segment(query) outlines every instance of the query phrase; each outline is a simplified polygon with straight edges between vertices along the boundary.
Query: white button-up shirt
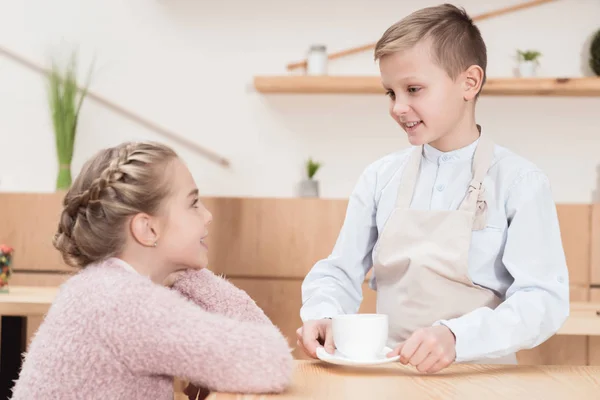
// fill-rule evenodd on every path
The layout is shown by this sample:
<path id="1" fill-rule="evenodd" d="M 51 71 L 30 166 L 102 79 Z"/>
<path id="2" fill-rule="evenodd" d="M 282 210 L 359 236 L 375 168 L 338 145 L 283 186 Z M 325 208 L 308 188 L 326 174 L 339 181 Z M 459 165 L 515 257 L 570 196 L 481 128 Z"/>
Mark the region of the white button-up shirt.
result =
<path id="1" fill-rule="evenodd" d="M 473 232 L 469 258 L 469 275 L 473 282 L 496 292 L 505 301 L 495 309 L 479 308 L 459 318 L 434 323 L 447 325 L 456 336 L 457 362 L 508 355 L 523 349 L 537 346 L 557 332 L 569 315 L 569 279 L 556 210 L 547 176 L 530 162 L 499 145 L 495 145 L 492 164 L 484 181 L 488 203 L 488 220 L 485 229 Z M 362 300 L 362 284 L 373 265 L 372 250 L 395 205 L 400 177 L 412 147 L 387 156 L 369 165 L 362 174 L 349 200 L 345 221 L 331 254 L 316 263 L 303 282 L 302 289 L 303 306 L 300 313 L 303 321 L 357 312 Z M 477 141 L 464 148 L 444 153 L 428 145 L 424 145 L 424 154 L 411 208 L 445 210 L 456 210 L 465 196 L 472 176 L 471 164 Z M 376 277 L 371 277 L 370 286 L 376 290 Z"/>

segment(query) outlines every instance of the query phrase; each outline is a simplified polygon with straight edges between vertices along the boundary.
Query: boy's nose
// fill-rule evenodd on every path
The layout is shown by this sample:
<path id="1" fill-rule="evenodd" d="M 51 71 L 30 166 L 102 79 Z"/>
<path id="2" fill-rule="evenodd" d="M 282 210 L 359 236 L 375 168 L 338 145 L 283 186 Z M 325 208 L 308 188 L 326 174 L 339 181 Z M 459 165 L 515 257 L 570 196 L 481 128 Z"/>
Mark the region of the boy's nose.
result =
<path id="1" fill-rule="evenodd" d="M 410 107 L 407 103 L 396 101 L 393 107 L 393 112 L 396 117 L 400 118 L 404 115 L 408 113 L 410 111 Z"/>
<path id="2" fill-rule="evenodd" d="M 207 210 L 205 212 L 205 224 L 207 225 L 211 223 L 213 219 L 213 216 L 211 212 Z"/>

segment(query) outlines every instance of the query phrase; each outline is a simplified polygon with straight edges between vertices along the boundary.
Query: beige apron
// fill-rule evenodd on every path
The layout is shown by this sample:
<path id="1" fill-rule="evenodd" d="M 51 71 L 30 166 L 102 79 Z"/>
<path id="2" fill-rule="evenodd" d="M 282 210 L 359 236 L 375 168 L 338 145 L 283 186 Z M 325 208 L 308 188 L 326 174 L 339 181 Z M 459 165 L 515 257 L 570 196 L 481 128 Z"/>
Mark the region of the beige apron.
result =
<path id="1" fill-rule="evenodd" d="M 493 157 L 493 142 L 485 135 L 481 135 L 473 160 L 473 178 L 469 185 L 465 198 L 457 210 L 425 210 L 409 209 L 420 168 L 423 148 L 419 146 L 412 151 L 401 178 L 396 205 L 385 225 L 374 249 L 374 271 L 377 289 L 377 312 L 389 315 L 389 335 L 388 346 L 393 347 L 405 340 L 417 329 L 431 326 L 436 320 L 457 318 L 479 307 L 496 308 L 502 301 L 491 290 L 475 285 L 470 279 L 468 273 L 468 260 L 472 231 L 485 228 L 487 206 L 482 185 Z M 471 361 L 471 363 L 489 363 L 516 364 L 516 354 L 500 358 Z"/>

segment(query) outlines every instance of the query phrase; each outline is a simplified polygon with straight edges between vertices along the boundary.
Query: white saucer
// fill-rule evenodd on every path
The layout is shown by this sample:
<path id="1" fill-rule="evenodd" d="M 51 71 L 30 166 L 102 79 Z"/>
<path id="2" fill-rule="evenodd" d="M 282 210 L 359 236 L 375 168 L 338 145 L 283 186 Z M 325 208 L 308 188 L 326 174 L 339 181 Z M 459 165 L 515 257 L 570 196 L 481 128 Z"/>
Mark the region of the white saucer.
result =
<path id="1" fill-rule="evenodd" d="M 394 362 L 399 360 L 399 356 L 389 358 L 385 355 L 393 350 L 389 347 L 385 347 L 380 357 L 373 359 L 361 360 L 357 360 L 351 359 L 341 354 L 337 349 L 333 355 L 329 353 L 323 348 L 319 347 L 316 352 L 317 357 L 321 360 L 332 364 L 350 366 L 363 366 L 384 364 Z"/>

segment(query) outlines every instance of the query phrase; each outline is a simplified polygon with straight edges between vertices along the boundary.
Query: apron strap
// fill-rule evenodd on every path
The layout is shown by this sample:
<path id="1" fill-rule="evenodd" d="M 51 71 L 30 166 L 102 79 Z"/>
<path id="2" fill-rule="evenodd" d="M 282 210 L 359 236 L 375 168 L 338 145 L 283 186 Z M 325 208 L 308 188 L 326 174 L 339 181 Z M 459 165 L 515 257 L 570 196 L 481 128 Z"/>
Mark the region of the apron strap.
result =
<path id="1" fill-rule="evenodd" d="M 480 134 L 479 141 L 473 157 L 472 168 L 473 177 L 469 185 L 466 196 L 458 209 L 474 213 L 474 230 L 479 230 L 485 228 L 487 217 L 487 201 L 483 182 L 493 159 L 494 145 L 493 141 L 486 135 Z M 417 146 L 412 151 L 403 172 L 400 181 L 396 203 L 396 208 L 406 209 L 410 207 L 419 173 L 423 150 L 423 146 Z M 481 133 L 481 128 L 478 124 L 478 129 Z"/>
<path id="2" fill-rule="evenodd" d="M 485 227 L 487 220 L 487 201 L 485 189 L 483 182 L 491 165 L 493 159 L 494 143 L 489 139 L 487 135 L 480 135 L 479 142 L 474 155 L 472 164 L 473 178 L 469 184 L 466 196 L 458 209 L 474 213 L 474 230 L 479 230 Z"/>
<path id="3" fill-rule="evenodd" d="M 406 209 L 410 207 L 417 179 L 419 175 L 420 164 L 422 158 L 423 146 L 417 146 L 412 151 L 402 173 L 396 203 L 396 208 Z"/>

